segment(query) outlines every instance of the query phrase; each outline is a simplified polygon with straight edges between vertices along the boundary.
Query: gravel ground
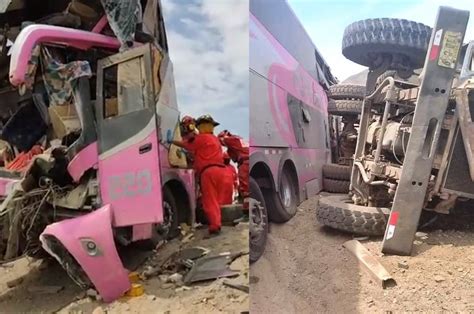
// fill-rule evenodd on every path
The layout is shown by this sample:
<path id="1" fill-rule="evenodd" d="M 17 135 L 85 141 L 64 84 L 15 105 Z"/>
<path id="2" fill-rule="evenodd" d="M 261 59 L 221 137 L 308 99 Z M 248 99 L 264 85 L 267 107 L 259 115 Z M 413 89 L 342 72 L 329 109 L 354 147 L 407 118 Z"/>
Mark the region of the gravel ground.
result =
<path id="1" fill-rule="evenodd" d="M 157 276 L 141 282 L 145 291 L 143 296 L 131 298 L 122 298 L 110 304 L 105 304 L 90 297 L 72 282 L 60 266 L 54 261 L 47 263 L 22 259 L 5 267 L 0 266 L 0 313 L 18 313 L 22 312 L 61 313 L 145 313 L 240 313 L 249 309 L 249 295 L 245 292 L 224 286 L 222 282 L 227 281 L 234 284 L 249 285 L 249 278 L 248 254 L 233 261 L 229 268 L 239 271 L 238 277 L 196 284 L 186 287 L 182 287 L 178 284 L 166 283 Z M 248 252 L 248 224 L 240 224 L 235 227 L 224 227 L 221 236 L 209 239 L 202 239 L 207 230 L 196 230 L 194 239 L 184 244 L 179 240 L 173 240 L 165 245 L 143 265 L 138 268 L 138 272 L 142 272 L 146 267 L 159 264 L 163 261 L 180 247 L 202 246 L 212 251 L 208 254 L 216 254 L 226 252 Z M 128 255 L 133 255 L 129 264 L 139 264 L 150 255 L 133 251 Z M 32 287 L 47 287 L 55 286 L 60 287 L 60 291 L 40 293 L 32 292 Z M 8 288 L 6 282 L 23 277 L 23 281 L 13 288 Z"/>
<path id="2" fill-rule="evenodd" d="M 398 284 L 394 288 L 383 289 L 359 265 L 356 259 L 341 245 L 346 241 L 352 239 L 351 235 L 345 234 L 320 225 L 315 219 L 315 211 L 317 204 L 317 196 L 303 203 L 294 218 L 285 224 L 272 226 L 265 254 L 250 270 L 251 294 L 251 313 L 310 313 L 319 312 L 336 313 L 357 312 L 361 313 L 404 312 L 474 312 L 474 221 L 473 213 L 448 217 L 442 216 L 419 236 L 415 241 L 414 249 L 411 257 L 383 256 L 381 252 L 381 237 L 360 242 L 372 252 L 391 274 Z"/>

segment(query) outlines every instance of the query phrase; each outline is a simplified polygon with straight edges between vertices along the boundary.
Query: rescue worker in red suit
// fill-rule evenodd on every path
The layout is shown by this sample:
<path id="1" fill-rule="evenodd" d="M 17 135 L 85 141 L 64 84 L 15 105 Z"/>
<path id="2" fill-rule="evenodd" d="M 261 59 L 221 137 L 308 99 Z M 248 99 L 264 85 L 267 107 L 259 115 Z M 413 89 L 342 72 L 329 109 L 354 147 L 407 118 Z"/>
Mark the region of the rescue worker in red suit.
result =
<path id="1" fill-rule="evenodd" d="M 226 168 L 231 174 L 233 178 L 234 185 L 233 186 L 233 192 L 238 189 L 238 178 L 236 168 L 232 165 L 230 163 L 231 160 L 227 152 L 223 152 L 224 162 Z M 223 205 L 232 204 L 233 202 L 233 194 L 231 195 L 225 194 L 223 195 L 222 196 L 222 200 L 221 204 Z"/>
<path id="2" fill-rule="evenodd" d="M 184 116 L 181 121 L 180 124 L 181 138 L 182 136 L 183 141 L 187 141 L 192 138 L 198 133 L 196 129 L 196 123 L 195 119 L 189 116 Z M 183 151 L 186 157 L 187 162 L 189 166 L 192 166 L 193 162 L 193 156 L 188 152 L 186 152 L 183 148 Z"/>
<path id="3" fill-rule="evenodd" d="M 248 218 L 248 211 L 249 183 L 249 149 L 248 144 L 245 143 L 241 137 L 231 134 L 229 131 L 225 130 L 218 134 L 218 136 L 222 144 L 227 147 L 227 151 L 231 159 L 238 164 L 239 192 L 240 196 L 244 202 L 244 208 L 246 216 L 245 218 Z"/>
<path id="4" fill-rule="evenodd" d="M 204 115 L 195 120 L 199 133 L 187 140 L 181 141 L 173 141 L 170 129 L 167 135 L 167 141 L 185 149 L 191 153 L 194 159 L 193 168 L 199 181 L 202 197 L 203 208 L 208 221 L 208 229 L 210 235 L 218 235 L 221 230 L 221 212 L 220 203 L 223 195 L 232 195 L 233 185 L 233 179 L 231 174 L 226 168 L 224 164 L 222 147 L 219 140 L 213 133 L 215 126 L 220 125 L 209 115 Z"/>

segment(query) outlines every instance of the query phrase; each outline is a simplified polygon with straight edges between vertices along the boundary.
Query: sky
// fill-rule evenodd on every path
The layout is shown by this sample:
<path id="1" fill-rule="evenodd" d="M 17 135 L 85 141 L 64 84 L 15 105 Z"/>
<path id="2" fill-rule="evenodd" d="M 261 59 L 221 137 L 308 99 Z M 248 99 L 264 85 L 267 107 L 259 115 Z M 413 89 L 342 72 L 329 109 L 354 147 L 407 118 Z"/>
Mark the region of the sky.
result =
<path id="1" fill-rule="evenodd" d="M 460 9 L 468 10 L 472 13 L 464 43 L 474 39 L 474 1 L 470 0 L 357 0 L 288 0 L 288 2 L 331 69 L 333 74 L 341 81 L 352 75 L 364 70 L 365 68 L 350 61 L 343 56 L 341 52 L 342 38 L 345 27 L 353 22 L 369 18 L 401 18 L 423 23 L 433 28 L 439 6 L 444 5 Z"/>
<path id="2" fill-rule="evenodd" d="M 227 129 L 232 132 L 248 139 L 249 128 L 248 103 L 249 103 L 248 70 L 248 0 L 162 0 L 162 4 L 169 48 L 169 54 L 174 66 L 175 82 L 177 91 L 178 103 L 182 115 L 190 115 L 196 117 L 203 114 L 210 114 L 221 124 L 216 131 Z"/>
<path id="3" fill-rule="evenodd" d="M 204 114 L 212 114 L 221 125 L 216 131 L 227 129 L 248 139 L 248 99 L 248 0 L 162 0 L 168 39 L 170 57 L 174 65 L 178 102 L 182 114 L 197 116 Z M 437 11 L 439 5 L 447 5 L 457 8 L 462 8 L 474 12 L 474 1 L 467 0 L 326 0 L 287 0 L 332 70 L 333 73 L 340 81 L 365 69 L 346 59 L 341 52 L 342 35 L 346 26 L 353 22 L 361 19 L 386 17 L 407 19 L 433 26 Z M 474 22 L 470 21 L 465 41 L 470 38 L 474 39 Z M 271 0 L 269 0 L 269 9 L 271 9 Z"/>

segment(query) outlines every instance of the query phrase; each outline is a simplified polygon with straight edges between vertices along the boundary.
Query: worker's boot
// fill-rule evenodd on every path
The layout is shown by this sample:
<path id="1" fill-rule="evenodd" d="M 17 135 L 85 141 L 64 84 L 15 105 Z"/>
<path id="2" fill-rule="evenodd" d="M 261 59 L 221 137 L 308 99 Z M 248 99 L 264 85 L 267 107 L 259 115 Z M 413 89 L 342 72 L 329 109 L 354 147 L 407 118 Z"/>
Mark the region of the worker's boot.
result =
<path id="1" fill-rule="evenodd" d="M 216 237 L 220 235 L 221 233 L 221 228 L 218 228 L 220 229 L 209 231 L 209 233 L 203 237 L 205 238 L 203 239 L 208 239 Z"/>

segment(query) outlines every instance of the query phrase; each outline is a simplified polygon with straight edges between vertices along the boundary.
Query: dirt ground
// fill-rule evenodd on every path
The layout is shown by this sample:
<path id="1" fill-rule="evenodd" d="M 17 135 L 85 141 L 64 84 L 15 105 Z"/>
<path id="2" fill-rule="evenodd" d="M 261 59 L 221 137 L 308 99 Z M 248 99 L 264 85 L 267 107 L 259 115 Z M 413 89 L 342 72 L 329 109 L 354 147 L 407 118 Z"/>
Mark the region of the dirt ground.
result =
<path id="1" fill-rule="evenodd" d="M 267 247 L 263 257 L 250 268 L 251 296 L 251 313 L 308 313 L 319 312 L 335 313 L 439 312 L 474 312 L 474 217 L 474 209 L 470 212 L 447 218 L 439 217 L 430 225 L 421 230 L 427 234 L 419 234 L 415 242 L 414 249 L 411 257 L 383 256 L 381 252 L 381 239 L 371 239 L 360 242 L 372 252 L 391 274 L 398 284 L 394 288 L 383 289 L 359 265 L 355 257 L 341 245 L 346 241 L 352 239 L 351 235 L 345 234 L 320 225 L 316 220 L 315 213 L 317 197 L 303 203 L 294 218 L 285 224 L 271 226 Z"/>
<path id="2" fill-rule="evenodd" d="M 124 297 L 110 304 L 106 304 L 91 297 L 73 283 L 62 269 L 54 260 L 47 263 L 22 259 L 9 265 L 0 266 L 0 313 L 38 312 L 45 313 L 133 313 L 240 313 L 249 310 L 249 294 L 223 285 L 224 281 L 235 284 L 249 285 L 249 277 L 248 254 L 238 258 L 231 264 L 230 268 L 239 272 L 238 277 L 217 280 L 209 282 L 194 284 L 188 287 L 177 284 L 166 282 L 166 276 L 154 276 L 146 280 L 140 281 L 144 288 L 144 295 L 131 298 Z M 210 250 L 209 255 L 227 252 L 235 253 L 240 252 L 248 253 L 248 224 L 240 224 L 235 227 L 224 227 L 221 236 L 209 239 L 203 239 L 207 230 L 194 230 L 194 237 L 191 241 L 184 244 L 178 239 L 171 241 L 159 249 L 154 255 L 135 250 L 124 252 L 125 263 L 128 269 L 138 268 L 136 272 L 141 273 L 151 267 L 159 265 L 181 247 L 203 247 Z M 17 278 L 23 278 L 22 282 L 15 287 L 9 289 L 6 283 Z"/>

